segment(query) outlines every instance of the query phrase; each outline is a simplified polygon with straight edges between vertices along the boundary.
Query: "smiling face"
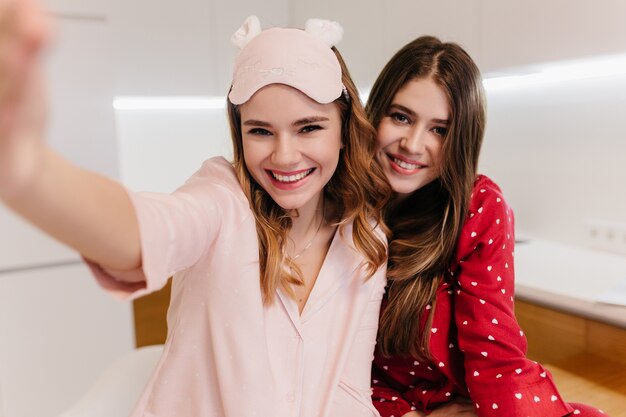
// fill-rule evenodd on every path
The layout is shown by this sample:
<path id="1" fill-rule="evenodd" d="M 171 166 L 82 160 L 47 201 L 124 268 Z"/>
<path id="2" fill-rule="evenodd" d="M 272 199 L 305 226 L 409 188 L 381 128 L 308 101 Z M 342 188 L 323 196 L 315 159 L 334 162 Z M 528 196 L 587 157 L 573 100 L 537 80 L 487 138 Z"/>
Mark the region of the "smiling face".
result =
<path id="1" fill-rule="evenodd" d="M 254 94 L 251 99 L 239 107 L 241 123 L 243 154 L 248 171 L 260 186 L 265 189 L 275 202 L 285 210 L 313 208 L 317 207 L 325 185 L 332 177 L 338 164 L 341 145 L 341 117 L 338 107 L 333 103 L 319 104 L 296 89 L 280 84 L 272 84 L 261 89 Z"/>
<path id="2" fill-rule="evenodd" d="M 430 78 L 421 78 L 409 81 L 395 94 L 387 111 L 380 121 L 377 130 L 378 159 L 394 191 L 400 195 L 408 195 L 435 180 L 439 175 L 439 158 L 442 145 L 450 120 L 450 105 L 444 90 Z"/>

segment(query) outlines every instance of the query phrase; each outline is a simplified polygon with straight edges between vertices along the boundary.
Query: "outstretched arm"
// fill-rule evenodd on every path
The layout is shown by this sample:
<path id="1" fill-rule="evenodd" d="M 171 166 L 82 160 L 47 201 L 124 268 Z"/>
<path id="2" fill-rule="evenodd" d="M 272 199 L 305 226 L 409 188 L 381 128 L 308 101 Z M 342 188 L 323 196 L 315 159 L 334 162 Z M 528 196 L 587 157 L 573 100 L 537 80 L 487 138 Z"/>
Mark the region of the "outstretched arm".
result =
<path id="1" fill-rule="evenodd" d="M 74 166 L 46 147 L 42 140 L 46 116 L 43 89 L 38 58 L 49 37 L 48 23 L 42 9 L 32 0 L 0 0 L 0 200 L 33 224 L 78 251 L 84 256 L 106 267 L 122 270 L 137 268 L 142 263 L 137 220 L 129 196 L 120 184 L 99 175 Z"/>

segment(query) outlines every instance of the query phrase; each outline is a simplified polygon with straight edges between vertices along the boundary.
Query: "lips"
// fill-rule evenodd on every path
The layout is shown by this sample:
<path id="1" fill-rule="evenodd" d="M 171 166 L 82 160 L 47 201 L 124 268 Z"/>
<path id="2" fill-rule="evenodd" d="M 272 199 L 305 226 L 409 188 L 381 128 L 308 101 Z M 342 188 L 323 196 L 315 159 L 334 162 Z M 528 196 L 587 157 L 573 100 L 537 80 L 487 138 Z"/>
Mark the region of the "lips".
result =
<path id="1" fill-rule="evenodd" d="M 317 168 L 310 168 L 303 170 L 297 171 L 287 172 L 272 170 L 265 170 L 268 176 L 272 182 L 277 188 L 285 190 L 290 190 L 299 187 Z"/>
<path id="2" fill-rule="evenodd" d="M 386 154 L 386 155 L 390 162 L 393 169 L 398 172 L 405 175 L 409 175 L 418 172 L 422 169 L 427 168 L 428 166 L 418 162 L 401 157 L 397 155 L 390 154 Z"/>
<path id="3" fill-rule="evenodd" d="M 273 178 L 278 181 L 282 183 L 293 183 L 301 180 L 308 176 L 312 171 L 313 173 L 314 167 L 306 170 L 295 173 L 287 174 L 280 174 L 275 171 L 269 171 Z"/>

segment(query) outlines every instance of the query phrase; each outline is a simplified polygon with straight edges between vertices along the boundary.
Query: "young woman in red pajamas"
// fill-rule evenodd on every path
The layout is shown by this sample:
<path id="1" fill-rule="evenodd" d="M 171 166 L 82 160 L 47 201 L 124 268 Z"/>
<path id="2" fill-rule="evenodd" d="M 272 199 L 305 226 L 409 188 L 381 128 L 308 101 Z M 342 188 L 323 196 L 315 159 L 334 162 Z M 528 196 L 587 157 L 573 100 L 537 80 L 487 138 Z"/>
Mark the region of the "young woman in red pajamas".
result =
<path id="1" fill-rule="evenodd" d="M 387 293 L 381 313 L 379 335 L 372 377 L 374 404 L 383 417 L 451 416 L 518 417 L 605 416 L 603 412 L 588 406 L 564 403 L 547 369 L 526 358 L 526 339 L 514 316 L 514 218 L 498 186 L 488 178 L 476 173 L 485 122 L 485 105 L 480 73 L 471 58 L 457 44 L 443 43 L 432 37 L 422 37 L 408 44 L 395 55 L 383 70 L 373 87 L 367 109 L 378 134 L 378 158 L 395 192 L 395 198 L 387 211 L 387 221 L 393 233 L 390 249 Z"/>

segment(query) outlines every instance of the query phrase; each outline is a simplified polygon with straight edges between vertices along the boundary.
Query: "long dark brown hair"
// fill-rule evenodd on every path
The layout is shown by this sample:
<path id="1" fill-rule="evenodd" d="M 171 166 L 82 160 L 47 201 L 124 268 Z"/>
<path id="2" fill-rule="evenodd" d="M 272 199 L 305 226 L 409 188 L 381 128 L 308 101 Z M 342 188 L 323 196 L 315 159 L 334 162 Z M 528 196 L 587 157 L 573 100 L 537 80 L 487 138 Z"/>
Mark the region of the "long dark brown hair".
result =
<path id="1" fill-rule="evenodd" d="M 342 81 L 347 90 L 334 102 L 341 112 L 342 126 L 342 148 L 337 168 L 324 190 L 324 196 L 327 206 L 333 207 L 326 220 L 341 225 L 353 222 L 352 236 L 356 249 L 363 254 L 368 279 L 387 261 L 387 247 L 384 240 L 373 230 L 377 226 L 386 233 L 382 212 L 391 195 L 391 190 L 380 167 L 374 160 L 376 132 L 367 117 L 356 88 L 339 52 L 333 48 L 342 69 Z M 244 160 L 240 114 L 237 107 L 228 101 L 228 111 L 234 151 L 234 169 L 255 216 L 258 236 L 262 294 L 266 305 L 273 303 L 277 288 L 282 288 L 287 294 L 294 296 L 292 285 L 299 285 L 303 283 L 301 272 L 285 251 L 285 245 L 292 222 L 289 216 L 254 179 L 248 171 Z"/>
<path id="2" fill-rule="evenodd" d="M 423 36 L 407 44 L 391 58 L 375 82 L 369 97 L 366 111 L 375 127 L 386 117 L 397 92 L 410 80 L 431 79 L 446 93 L 450 107 L 449 126 L 441 148 L 438 170 L 440 174 L 436 180 L 412 193 L 409 197 L 388 207 L 385 217 L 392 232 L 389 252 L 388 275 L 389 283 L 386 306 L 380 321 L 378 349 L 385 355 L 412 355 L 419 358 L 429 357 L 429 337 L 437 289 L 444 274 L 452 263 L 461 229 L 466 217 L 470 198 L 477 172 L 478 159 L 483 137 L 485 122 L 485 101 L 480 72 L 470 56 L 456 43 L 444 43 L 435 37 Z"/>

